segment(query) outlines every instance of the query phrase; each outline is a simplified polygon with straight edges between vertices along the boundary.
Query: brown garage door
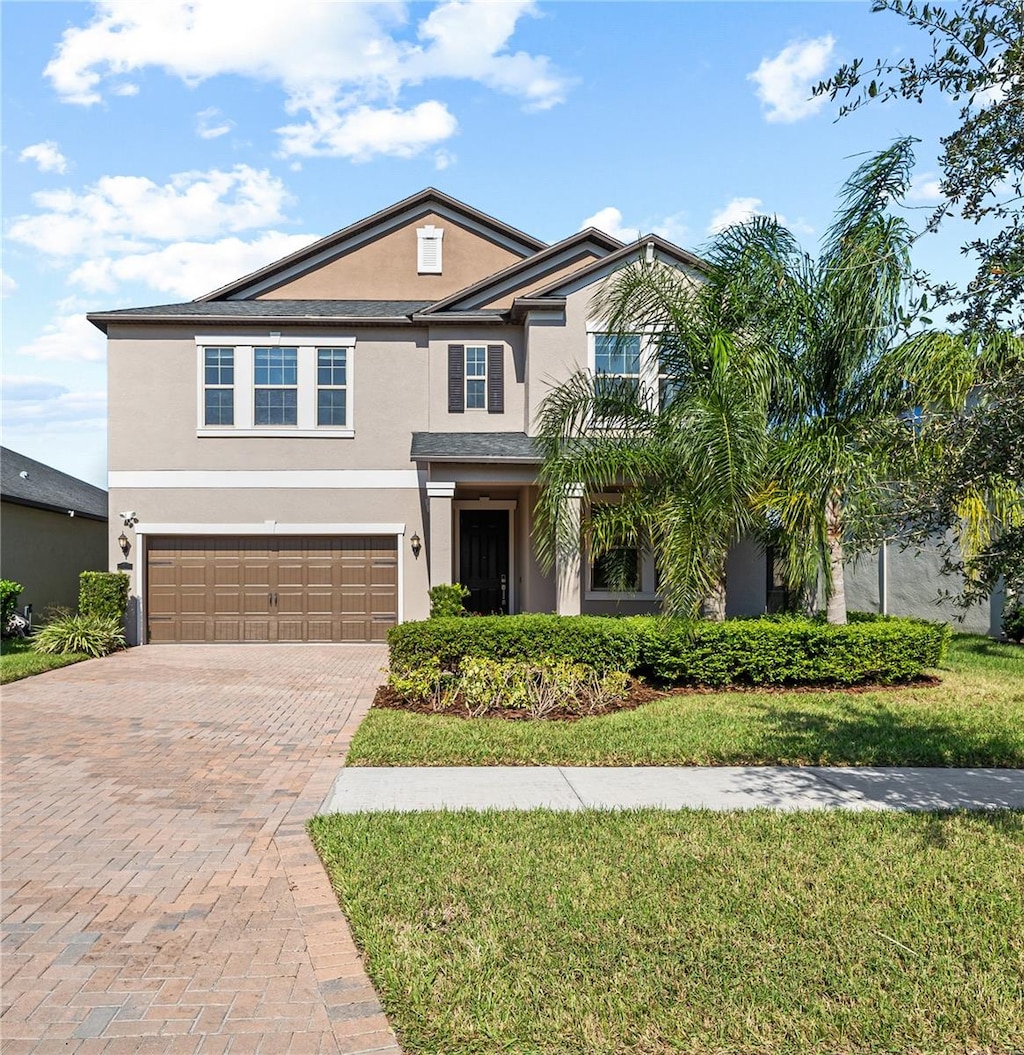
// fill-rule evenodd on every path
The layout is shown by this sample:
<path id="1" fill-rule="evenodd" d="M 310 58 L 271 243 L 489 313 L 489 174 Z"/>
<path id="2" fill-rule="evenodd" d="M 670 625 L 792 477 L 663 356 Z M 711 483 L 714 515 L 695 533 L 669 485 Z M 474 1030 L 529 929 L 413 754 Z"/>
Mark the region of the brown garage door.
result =
<path id="1" fill-rule="evenodd" d="M 149 642 L 384 642 L 388 628 L 397 622 L 397 539 L 386 537 L 191 536 L 151 538 L 147 549 Z"/>

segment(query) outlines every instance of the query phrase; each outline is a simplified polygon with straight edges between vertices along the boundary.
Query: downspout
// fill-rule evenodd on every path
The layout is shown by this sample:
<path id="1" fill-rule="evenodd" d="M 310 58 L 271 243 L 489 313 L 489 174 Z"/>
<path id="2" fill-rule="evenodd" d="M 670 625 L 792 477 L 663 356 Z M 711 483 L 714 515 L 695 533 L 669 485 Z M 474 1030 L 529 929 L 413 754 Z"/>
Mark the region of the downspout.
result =
<path id="1" fill-rule="evenodd" d="M 888 614 L 888 600 L 887 596 L 888 578 L 888 554 L 887 543 L 883 541 L 879 554 L 878 582 L 879 588 L 879 608 L 880 614 L 884 616 Z"/>

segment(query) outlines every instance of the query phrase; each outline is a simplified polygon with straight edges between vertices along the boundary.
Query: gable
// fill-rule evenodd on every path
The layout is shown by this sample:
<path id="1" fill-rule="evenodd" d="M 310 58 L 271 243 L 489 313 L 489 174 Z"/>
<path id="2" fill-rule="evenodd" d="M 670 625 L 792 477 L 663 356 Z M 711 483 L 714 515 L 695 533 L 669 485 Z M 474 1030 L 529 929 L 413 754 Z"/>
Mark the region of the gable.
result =
<path id="1" fill-rule="evenodd" d="M 322 299 L 436 301 L 523 258 L 521 252 L 500 244 L 438 212 L 428 211 L 337 255 L 322 263 L 257 295 L 257 299 Z M 440 272 L 422 273 L 418 270 L 418 230 L 431 225 L 443 232 Z"/>

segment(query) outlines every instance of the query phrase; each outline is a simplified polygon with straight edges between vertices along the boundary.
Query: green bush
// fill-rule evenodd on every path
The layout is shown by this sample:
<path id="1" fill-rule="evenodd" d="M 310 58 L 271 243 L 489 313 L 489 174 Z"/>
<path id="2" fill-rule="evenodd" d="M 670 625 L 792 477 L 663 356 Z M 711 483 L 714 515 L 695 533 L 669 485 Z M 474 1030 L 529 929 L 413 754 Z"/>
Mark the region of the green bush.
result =
<path id="1" fill-rule="evenodd" d="M 9 579 L 0 579 L 0 631 L 6 633 L 8 622 L 16 610 L 19 596 L 23 588 L 21 584 Z"/>
<path id="2" fill-rule="evenodd" d="M 79 601 L 79 611 L 84 615 L 93 615 L 123 621 L 127 607 L 129 584 L 129 576 L 122 572 L 109 572 L 85 571 L 80 574 Z"/>
<path id="3" fill-rule="evenodd" d="M 127 647 L 119 618 L 78 613 L 61 615 L 38 630 L 32 640 L 32 647 L 37 652 L 48 654 L 82 653 L 96 658 Z"/>
<path id="4" fill-rule="evenodd" d="M 476 656 L 500 660 L 537 661 L 551 658 L 566 659 L 604 673 L 615 670 L 634 672 L 640 661 L 640 636 L 633 620 L 586 616 L 518 615 L 514 616 L 483 616 L 470 619 L 448 617 L 400 624 L 388 631 L 391 671 L 401 674 L 417 669 L 436 659 L 443 670 L 455 671 L 465 656 Z"/>
<path id="5" fill-rule="evenodd" d="M 460 617 L 468 614 L 464 606 L 464 600 L 470 596 L 470 590 L 461 584 L 440 584 L 431 588 L 428 593 L 430 601 L 430 618 Z"/>
<path id="6" fill-rule="evenodd" d="M 939 663 L 951 634 L 950 626 L 911 619 L 889 618 L 851 623 L 843 626 L 798 619 L 779 622 L 754 619 L 727 620 L 721 623 L 669 623 L 647 636 L 641 672 L 659 681 L 675 684 L 721 686 L 732 684 L 769 685 L 892 683 L 907 681 Z"/>
<path id="7" fill-rule="evenodd" d="M 907 681 L 939 663 L 952 632 L 948 625 L 894 617 L 863 620 L 841 626 L 795 617 L 783 619 L 735 619 L 717 623 L 635 617 L 620 619 L 587 616 L 569 617 L 534 615 L 431 620 L 398 625 L 389 632 L 391 670 L 399 677 L 423 677 L 423 669 L 455 673 L 466 656 L 534 664 L 551 659 L 582 665 L 602 675 L 615 670 L 680 685 L 770 685 L 888 683 Z"/>
<path id="8" fill-rule="evenodd" d="M 1020 643 L 1024 643 L 1024 604 L 1019 599 L 1017 602 L 1009 605 L 1004 609 L 1002 620 L 1002 630 L 1007 639 Z"/>

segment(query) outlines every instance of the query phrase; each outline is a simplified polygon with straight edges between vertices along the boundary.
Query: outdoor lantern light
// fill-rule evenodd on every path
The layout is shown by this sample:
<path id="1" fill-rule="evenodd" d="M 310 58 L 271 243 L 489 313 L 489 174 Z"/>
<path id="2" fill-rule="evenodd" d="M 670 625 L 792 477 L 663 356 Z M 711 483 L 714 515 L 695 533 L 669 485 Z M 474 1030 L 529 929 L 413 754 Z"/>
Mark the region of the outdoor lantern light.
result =
<path id="1" fill-rule="evenodd" d="M 414 533 L 411 538 L 410 541 L 412 552 L 415 558 L 418 558 L 422 547 L 422 543 L 418 533 Z"/>
<path id="2" fill-rule="evenodd" d="M 130 547 L 130 543 L 123 530 L 117 540 L 124 556 L 127 557 Z"/>

